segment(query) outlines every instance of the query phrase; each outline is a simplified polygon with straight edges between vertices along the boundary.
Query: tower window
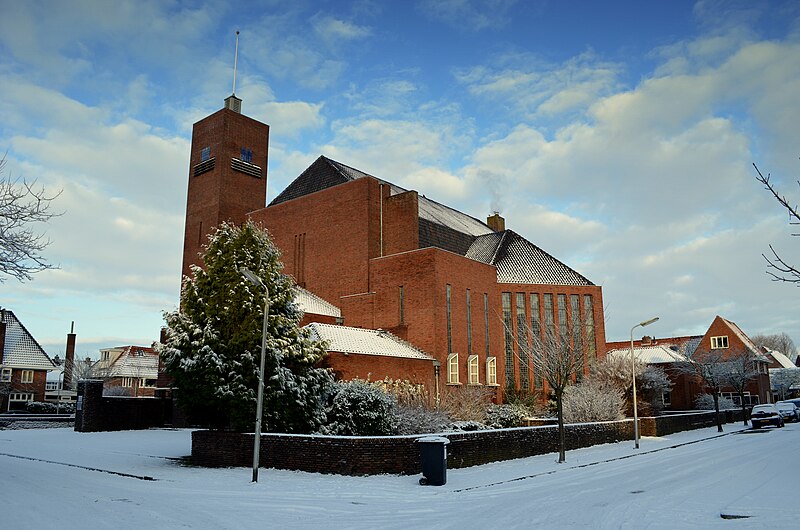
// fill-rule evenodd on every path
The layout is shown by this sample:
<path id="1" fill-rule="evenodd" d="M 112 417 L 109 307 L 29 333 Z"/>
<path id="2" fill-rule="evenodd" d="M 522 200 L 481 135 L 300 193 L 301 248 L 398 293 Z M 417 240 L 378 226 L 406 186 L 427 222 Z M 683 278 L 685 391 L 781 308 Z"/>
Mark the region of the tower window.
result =
<path id="1" fill-rule="evenodd" d="M 248 148 L 242 147 L 240 150 L 240 160 L 247 163 L 252 163 L 252 154 L 253 156 L 252 150 Z"/>
<path id="2" fill-rule="evenodd" d="M 204 162 L 210 159 L 210 147 L 204 147 L 201 151 L 201 162 Z"/>

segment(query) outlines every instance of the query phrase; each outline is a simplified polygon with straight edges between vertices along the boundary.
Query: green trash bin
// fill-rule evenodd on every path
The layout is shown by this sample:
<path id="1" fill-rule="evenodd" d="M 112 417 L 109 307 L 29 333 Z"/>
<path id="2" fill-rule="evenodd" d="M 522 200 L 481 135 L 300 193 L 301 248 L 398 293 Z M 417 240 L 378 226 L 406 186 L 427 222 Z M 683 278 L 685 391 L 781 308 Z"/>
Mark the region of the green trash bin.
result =
<path id="1" fill-rule="evenodd" d="M 446 484 L 447 458 L 447 444 L 449 444 L 449 438 L 438 436 L 429 436 L 415 440 L 420 446 L 422 477 L 418 482 L 422 485 L 431 485 L 440 486 Z"/>

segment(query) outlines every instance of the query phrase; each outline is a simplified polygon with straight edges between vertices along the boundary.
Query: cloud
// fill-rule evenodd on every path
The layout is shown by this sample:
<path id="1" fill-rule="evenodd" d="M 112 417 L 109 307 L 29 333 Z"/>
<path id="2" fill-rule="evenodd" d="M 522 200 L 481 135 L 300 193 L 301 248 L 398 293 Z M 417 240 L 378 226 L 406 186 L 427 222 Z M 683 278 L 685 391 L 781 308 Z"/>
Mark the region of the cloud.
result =
<path id="1" fill-rule="evenodd" d="M 311 20 L 313 29 L 319 38 L 329 46 L 336 45 L 343 41 L 350 41 L 363 39 L 372 35 L 372 30 L 368 27 L 364 26 L 360 26 L 351 22 L 328 15 L 316 14 Z"/>

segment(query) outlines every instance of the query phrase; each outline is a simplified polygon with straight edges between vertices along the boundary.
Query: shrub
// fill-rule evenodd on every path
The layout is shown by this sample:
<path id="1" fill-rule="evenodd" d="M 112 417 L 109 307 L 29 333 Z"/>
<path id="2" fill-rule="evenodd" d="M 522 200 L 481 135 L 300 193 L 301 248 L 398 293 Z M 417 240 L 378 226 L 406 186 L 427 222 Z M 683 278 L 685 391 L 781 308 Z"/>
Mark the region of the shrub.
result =
<path id="1" fill-rule="evenodd" d="M 60 407 L 57 403 L 43 402 L 28 402 L 26 405 L 26 412 L 33 414 L 55 414 L 59 412 L 65 414 L 69 414 L 74 413 L 75 407 L 73 403 L 61 403 Z"/>
<path id="2" fill-rule="evenodd" d="M 439 408 L 456 421 L 469 421 L 481 423 L 485 418 L 487 407 L 491 402 L 491 398 L 493 394 L 492 390 L 478 386 L 468 386 L 461 388 L 455 388 L 443 393 Z"/>
<path id="3" fill-rule="evenodd" d="M 474 431 L 487 429 L 488 427 L 482 423 L 477 421 L 456 421 L 449 426 L 448 430 L 453 431 Z"/>
<path id="4" fill-rule="evenodd" d="M 397 408 L 398 418 L 398 425 L 397 434 L 407 435 L 414 434 L 424 434 L 442 432 L 448 429 L 452 423 L 452 419 L 443 411 L 435 410 L 420 406 L 411 406 L 399 404 Z"/>
<path id="5" fill-rule="evenodd" d="M 492 428 L 507 428 L 521 426 L 525 417 L 529 415 L 529 411 L 521 405 L 511 404 L 493 405 L 488 406 L 485 417 L 485 423 Z"/>
<path id="6" fill-rule="evenodd" d="M 700 410 L 715 410 L 713 395 L 709 394 L 700 394 L 695 401 L 695 406 Z M 719 410 L 733 410 L 738 408 L 733 401 L 727 398 L 721 396 L 718 398 L 719 404 Z"/>
<path id="7" fill-rule="evenodd" d="M 336 435 L 367 436 L 390 435 L 396 433 L 399 421 L 394 398 L 373 385 L 361 380 L 334 383 L 326 409 L 327 423 L 319 430 L 323 434 Z"/>
<path id="8" fill-rule="evenodd" d="M 384 379 L 370 383 L 393 396 L 398 404 L 415 407 L 429 408 L 430 402 L 428 393 L 423 385 L 414 384 L 407 380 L 393 379 L 387 377 Z"/>
<path id="9" fill-rule="evenodd" d="M 577 385 L 569 386 L 564 393 L 564 398 L 562 403 L 565 422 L 569 423 L 603 421 L 610 421 L 622 419 L 625 401 L 623 392 L 615 386 L 605 383 L 593 378 L 589 378 Z"/>

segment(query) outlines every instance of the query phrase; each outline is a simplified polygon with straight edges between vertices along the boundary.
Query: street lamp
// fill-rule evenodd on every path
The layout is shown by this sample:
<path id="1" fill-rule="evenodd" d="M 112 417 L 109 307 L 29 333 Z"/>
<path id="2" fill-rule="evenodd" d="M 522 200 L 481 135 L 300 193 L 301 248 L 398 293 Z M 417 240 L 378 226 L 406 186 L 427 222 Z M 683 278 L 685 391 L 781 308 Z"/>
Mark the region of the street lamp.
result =
<path id="1" fill-rule="evenodd" d="M 253 454 L 253 469 L 252 482 L 258 482 L 258 473 L 260 453 L 261 429 L 263 402 L 265 361 L 265 355 L 268 327 L 269 301 L 269 291 L 267 285 L 257 276 L 245 267 L 241 267 L 239 270 L 248 281 L 254 285 L 263 287 L 265 292 L 265 300 L 264 317 L 262 329 L 262 340 L 260 362 L 259 381 L 257 397 L 257 404 L 254 445 Z"/>
<path id="2" fill-rule="evenodd" d="M 636 391 L 635 368 L 633 332 L 637 327 L 645 327 L 659 320 L 659 317 L 655 317 L 651 319 L 640 323 L 631 328 L 630 341 L 630 351 L 633 389 L 633 402 L 634 424 L 634 432 L 635 448 L 639 449 L 639 433 L 638 416 Z"/>

